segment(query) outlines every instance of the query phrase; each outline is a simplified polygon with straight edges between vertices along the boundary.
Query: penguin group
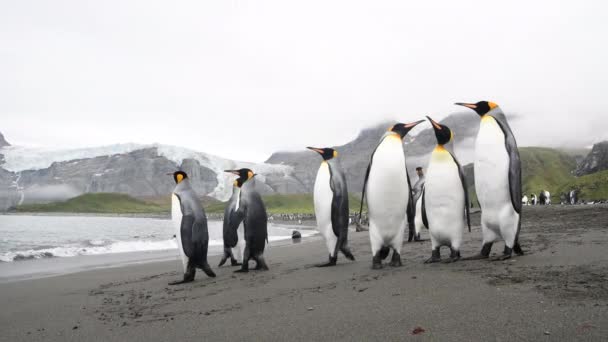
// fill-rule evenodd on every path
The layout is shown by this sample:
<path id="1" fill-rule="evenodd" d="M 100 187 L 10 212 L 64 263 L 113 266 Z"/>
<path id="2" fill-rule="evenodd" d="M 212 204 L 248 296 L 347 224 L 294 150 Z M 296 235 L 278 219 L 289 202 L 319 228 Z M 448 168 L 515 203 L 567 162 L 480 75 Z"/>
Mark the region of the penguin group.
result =
<path id="1" fill-rule="evenodd" d="M 372 269 L 384 268 L 383 261 L 392 253 L 388 266 L 395 267 L 402 266 L 401 253 L 405 231 L 409 229 L 408 241 L 420 241 L 420 226 L 428 229 L 431 242 L 431 256 L 424 263 L 442 262 L 440 247 L 448 247 L 451 255 L 443 262 L 453 262 L 461 259 L 460 248 L 463 242 L 465 229 L 471 232 L 468 186 L 463 170 L 453 150 L 454 135 L 451 129 L 427 116 L 425 120 L 395 124 L 381 137 L 369 160 L 363 184 L 359 217 L 366 202 L 369 216 L 369 234 L 372 256 Z M 475 188 L 481 210 L 482 243 L 480 253 L 462 260 L 488 259 L 493 244 L 498 241 L 505 241 L 504 253 L 497 260 L 509 259 L 513 253 L 524 255 L 518 240 L 521 226 L 522 193 L 521 188 L 521 165 L 516 140 L 501 108 L 493 102 L 481 101 L 476 103 L 455 103 L 473 110 L 480 118 L 480 126 L 476 141 L 474 162 Z M 248 272 L 250 259 L 256 262 L 256 270 L 268 270 L 263 253 L 268 239 L 266 210 L 260 194 L 255 190 L 255 174 L 251 169 L 243 169 L 225 171 L 236 176 L 232 195 L 225 208 L 223 229 L 224 251 L 219 267 L 230 260 L 232 266 L 242 266 L 237 272 Z M 307 147 L 322 158 L 315 180 L 313 197 L 317 228 L 327 247 L 328 259 L 316 266 L 321 267 L 336 266 L 339 253 L 351 261 L 356 260 L 348 245 L 349 198 L 345 175 L 339 161 L 338 152 L 331 148 Z M 209 277 L 216 277 L 207 262 L 207 250 L 209 238 L 205 213 L 184 172 L 178 171 L 172 174 L 176 184 L 174 192 L 172 215 L 177 230 L 176 234 L 184 268 L 184 278 L 171 284 L 179 284 L 193 280 L 196 268 L 201 268 Z M 434 132 L 436 144 L 430 155 L 426 176 L 414 195 L 407 168 L 405 136 L 415 127 L 425 121 L 429 122 Z"/>

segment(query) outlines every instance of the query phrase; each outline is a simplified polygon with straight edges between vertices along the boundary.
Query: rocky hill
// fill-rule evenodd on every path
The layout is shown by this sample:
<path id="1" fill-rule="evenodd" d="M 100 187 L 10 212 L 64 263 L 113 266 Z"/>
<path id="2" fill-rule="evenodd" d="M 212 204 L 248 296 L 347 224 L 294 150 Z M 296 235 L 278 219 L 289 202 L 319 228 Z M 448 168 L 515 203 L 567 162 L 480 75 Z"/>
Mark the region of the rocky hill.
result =
<path id="1" fill-rule="evenodd" d="M 608 141 L 604 141 L 593 145 L 591 152 L 587 156 L 579 165 L 576 171 L 577 176 L 582 176 L 606 170 L 608 170 Z"/>
<path id="2" fill-rule="evenodd" d="M 11 146 L 10 145 L 5 139 L 2 133 L 0 133 L 0 148 L 7 146 Z"/>

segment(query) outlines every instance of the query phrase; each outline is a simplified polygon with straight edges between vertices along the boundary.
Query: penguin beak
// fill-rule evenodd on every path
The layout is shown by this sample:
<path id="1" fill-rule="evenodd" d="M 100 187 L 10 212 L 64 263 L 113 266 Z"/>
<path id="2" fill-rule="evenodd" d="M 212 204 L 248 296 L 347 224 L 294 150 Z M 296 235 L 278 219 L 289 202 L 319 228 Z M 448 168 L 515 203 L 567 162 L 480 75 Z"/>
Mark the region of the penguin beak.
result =
<path id="1" fill-rule="evenodd" d="M 229 173 L 236 174 L 234 175 L 240 176 L 240 172 L 237 170 L 224 170 L 224 172 Z"/>
<path id="2" fill-rule="evenodd" d="M 411 129 L 418 125 L 419 124 L 425 121 L 426 120 L 420 120 L 418 121 L 406 124 L 405 123 L 405 127 Z"/>
<path id="3" fill-rule="evenodd" d="M 432 125 L 434 129 L 434 130 L 438 131 L 436 130 L 442 130 L 442 128 L 439 124 L 428 116 L 426 116 L 428 120 L 429 120 Z"/>
<path id="4" fill-rule="evenodd" d="M 476 104 L 466 103 L 455 103 L 455 105 L 463 106 L 471 109 L 476 109 L 477 107 L 477 105 Z"/>
<path id="5" fill-rule="evenodd" d="M 307 147 L 307 149 L 314 151 L 320 154 L 322 154 L 325 152 L 321 149 L 312 147 Z"/>

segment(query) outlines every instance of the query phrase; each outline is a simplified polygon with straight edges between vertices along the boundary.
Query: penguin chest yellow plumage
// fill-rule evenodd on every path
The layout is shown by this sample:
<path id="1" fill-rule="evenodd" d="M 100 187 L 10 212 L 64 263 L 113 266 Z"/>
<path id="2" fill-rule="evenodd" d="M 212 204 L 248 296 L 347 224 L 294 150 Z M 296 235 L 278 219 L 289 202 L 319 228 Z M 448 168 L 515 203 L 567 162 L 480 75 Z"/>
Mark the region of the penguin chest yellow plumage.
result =
<path id="1" fill-rule="evenodd" d="M 458 165 L 450 153 L 442 146 L 437 146 L 432 153 L 425 180 L 425 205 L 429 226 L 429 232 L 434 243 L 440 245 L 448 243 L 459 246 L 461 242 L 465 224 L 464 216 L 465 200 L 464 191 L 460 177 Z"/>

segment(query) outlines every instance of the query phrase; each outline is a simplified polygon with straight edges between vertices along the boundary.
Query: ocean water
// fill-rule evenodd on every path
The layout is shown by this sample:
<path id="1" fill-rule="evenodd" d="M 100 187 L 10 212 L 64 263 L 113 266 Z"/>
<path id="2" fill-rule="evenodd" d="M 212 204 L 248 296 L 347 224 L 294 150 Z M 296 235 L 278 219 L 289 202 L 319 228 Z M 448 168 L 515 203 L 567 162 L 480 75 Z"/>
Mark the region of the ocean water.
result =
<path id="1" fill-rule="evenodd" d="M 0 215 L 0 262 L 17 262 L 21 261 L 54 258 L 64 258 L 82 256 L 136 252 L 174 250 L 177 256 L 177 246 L 173 224 L 167 219 L 120 217 L 68 216 L 52 216 Z M 222 242 L 222 222 L 216 221 L 209 221 L 210 251 L 221 251 Z M 276 225 L 269 223 L 269 241 L 290 240 L 293 227 Z M 314 230 L 301 230 L 303 237 L 314 235 Z"/>

